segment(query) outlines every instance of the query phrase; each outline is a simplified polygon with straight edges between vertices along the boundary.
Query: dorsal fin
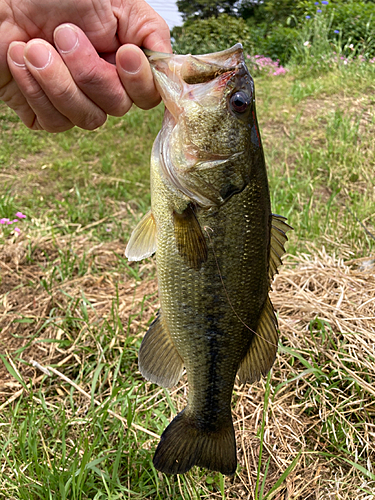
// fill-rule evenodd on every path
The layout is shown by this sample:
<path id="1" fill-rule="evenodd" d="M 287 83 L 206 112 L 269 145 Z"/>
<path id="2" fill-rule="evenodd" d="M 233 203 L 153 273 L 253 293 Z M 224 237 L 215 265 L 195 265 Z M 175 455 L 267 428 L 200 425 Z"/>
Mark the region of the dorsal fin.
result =
<path id="1" fill-rule="evenodd" d="M 273 278 L 277 271 L 278 267 L 282 264 L 281 258 L 285 251 L 284 244 L 288 239 L 286 235 L 288 231 L 293 229 L 290 225 L 285 222 L 287 219 L 281 215 L 272 214 L 271 227 L 270 255 L 269 266 L 269 278 L 271 282 Z"/>

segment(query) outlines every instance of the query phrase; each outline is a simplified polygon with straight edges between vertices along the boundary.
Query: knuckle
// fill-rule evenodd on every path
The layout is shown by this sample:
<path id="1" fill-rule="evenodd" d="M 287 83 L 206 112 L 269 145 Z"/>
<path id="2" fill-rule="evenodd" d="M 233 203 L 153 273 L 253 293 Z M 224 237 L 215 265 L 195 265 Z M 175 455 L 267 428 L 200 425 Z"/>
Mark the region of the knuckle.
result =
<path id="1" fill-rule="evenodd" d="M 156 106 L 161 100 L 160 96 L 158 94 L 154 95 L 150 92 L 146 92 L 143 94 L 138 94 L 133 97 L 133 100 L 136 105 L 140 108 L 146 110 L 150 109 Z"/>
<path id="2" fill-rule="evenodd" d="M 47 99 L 46 95 L 44 91 L 41 87 L 37 86 L 30 86 L 30 87 L 24 90 L 24 94 L 28 102 L 32 103 L 35 105 L 43 105 L 46 103 Z"/>
<path id="3" fill-rule="evenodd" d="M 72 80 L 65 81 L 67 82 L 62 82 L 53 89 L 53 94 L 51 90 L 51 101 L 63 102 L 68 105 L 74 100 L 77 94 L 77 88 Z"/>
<path id="4" fill-rule="evenodd" d="M 78 122 L 75 124 L 81 128 L 88 130 L 94 130 L 101 126 L 105 123 L 107 119 L 107 115 L 103 112 L 102 113 L 98 113 L 94 115 L 90 115 L 85 117 L 85 118 L 82 122 Z"/>
<path id="5" fill-rule="evenodd" d="M 158 97 L 151 101 L 150 100 L 138 99 L 138 101 L 136 103 L 137 106 L 144 110 L 148 110 L 154 107 L 160 103 L 161 99 L 162 98 Z"/>
<path id="6" fill-rule="evenodd" d="M 28 125 L 28 128 L 35 131 L 43 130 L 43 128 L 38 119 L 35 115 L 34 118 L 31 124 Z"/>
<path id="7" fill-rule="evenodd" d="M 70 129 L 74 126 L 69 120 L 64 117 L 53 116 L 55 117 L 51 121 L 51 117 L 45 118 L 42 116 L 37 116 L 34 122 L 33 126 L 33 130 L 44 130 L 50 133 L 55 133 L 64 132 Z"/>
<path id="8" fill-rule="evenodd" d="M 106 113 L 115 116 L 122 116 L 130 109 L 131 103 L 125 93 L 125 91 L 118 79 L 117 74 L 115 80 L 112 75 L 103 71 L 103 67 L 96 66 L 92 66 L 85 69 L 85 72 L 75 76 L 75 81 L 78 87 L 94 102 Z"/>
<path id="9" fill-rule="evenodd" d="M 99 108 L 85 97 L 74 81 L 70 81 L 65 85 L 61 86 L 55 91 L 53 101 L 62 114 L 66 116 L 73 124 L 81 128 L 89 130 L 93 130 L 104 124 L 106 120 L 106 113 Z M 92 109 L 94 107 L 97 109 Z"/>
<path id="10" fill-rule="evenodd" d="M 115 98 L 114 100 L 107 111 L 107 113 L 113 116 L 120 117 L 124 115 L 129 111 L 132 106 L 132 101 L 128 98 L 124 98 L 123 94 L 122 96 L 118 96 L 118 99 Z"/>
<path id="11" fill-rule="evenodd" d="M 97 85 L 101 82 L 103 78 L 99 71 L 97 66 L 92 64 L 90 65 L 85 65 L 84 70 L 85 71 L 81 71 L 74 75 L 74 80 L 75 78 L 76 84 L 80 87 L 85 87 L 89 85 L 92 86 L 93 84 Z"/>
<path id="12" fill-rule="evenodd" d="M 65 125 L 57 126 L 55 125 L 51 126 L 47 126 L 43 128 L 43 129 L 49 133 L 58 133 L 67 131 L 74 127 L 74 125 L 72 124 L 67 124 Z"/>

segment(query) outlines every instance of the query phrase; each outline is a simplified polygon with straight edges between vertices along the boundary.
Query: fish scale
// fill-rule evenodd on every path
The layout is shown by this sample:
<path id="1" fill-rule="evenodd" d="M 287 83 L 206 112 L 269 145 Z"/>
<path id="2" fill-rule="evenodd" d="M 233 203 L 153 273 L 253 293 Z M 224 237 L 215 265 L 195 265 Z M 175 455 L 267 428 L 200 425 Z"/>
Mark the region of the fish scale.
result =
<path id="1" fill-rule="evenodd" d="M 144 337 L 139 354 L 139 368 L 146 379 L 167 387 L 176 385 L 185 367 L 188 381 L 188 403 L 164 431 L 154 457 L 154 467 L 165 473 L 184 473 L 195 464 L 230 475 L 234 473 L 237 465 L 235 436 L 231 414 L 231 398 L 237 372 L 241 382 L 253 382 L 269 371 L 276 356 L 278 335 L 276 318 L 268 295 L 272 278 L 281 260 L 288 227 L 283 217 L 272 215 L 265 163 L 255 111 L 254 84 L 244 62 L 242 47 L 237 45 L 226 51 L 200 56 L 182 56 L 147 52 L 158 88 L 166 107 L 162 129 L 154 144 L 151 161 L 151 210 L 140 222 L 133 232 L 126 251 L 129 260 L 137 260 L 156 253 L 160 311 Z"/>

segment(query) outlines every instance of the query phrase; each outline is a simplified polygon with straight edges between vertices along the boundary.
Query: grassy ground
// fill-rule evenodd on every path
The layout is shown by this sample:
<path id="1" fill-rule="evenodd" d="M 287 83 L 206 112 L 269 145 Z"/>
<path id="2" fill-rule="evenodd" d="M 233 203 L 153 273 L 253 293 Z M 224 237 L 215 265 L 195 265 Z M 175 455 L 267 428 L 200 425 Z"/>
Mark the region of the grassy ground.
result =
<path id="1" fill-rule="evenodd" d="M 28 216 L 17 224 L 22 232 L 16 237 L 6 225 L 0 236 L 0 499 L 169 498 L 173 499 L 208 498 L 372 499 L 375 486 L 375 389 L 375 285 L 374 281 L 375 217 L 375 75 L 368 67 L 353 67 L 346 70 L 309 76 L 297 69 L 283 77 L 256 79 L 258 114 L 267 159 L 274 212 L 287 216 L 295 230 L 290 238 L 288 263 L 274 285 L 273 300 L 280 315 L 281 338 L 279 354 L 270 379 L 251 386 L 235 386 L 233 405 L 240 468 L 233 479 L 195 468 L 184 476 L 169 477 L 155 471 L 151 460 L 160 434 L 170 420 L 186 404 L 186 380 L 170 392 L 145 382 L 137 370 L 137 352 L 143 335 L 158 308 L 153 260 L 129 266 L 123 254 L 132 227 L 149 205 L 149 154 L 162 117 L 161 107 L 148 112 L 134 110 L 122 119 L 111 118 L 103 128 L 93 132 L 74 130 L 58 135 L 30 132 L 4 106 L 0 107 L 0 216 L 12 219 L 19 210 Z"/>

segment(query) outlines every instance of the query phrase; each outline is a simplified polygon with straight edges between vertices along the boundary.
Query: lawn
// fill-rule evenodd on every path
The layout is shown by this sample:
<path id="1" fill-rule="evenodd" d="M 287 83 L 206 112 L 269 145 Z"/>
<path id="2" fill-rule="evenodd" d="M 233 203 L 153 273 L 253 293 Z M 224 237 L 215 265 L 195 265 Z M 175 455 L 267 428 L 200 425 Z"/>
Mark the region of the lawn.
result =
<path id="1" fill-rule="evenodd" d="M 286 216 L 295 230 L 290 234 L 284 266 L 273 287 L 272 298 L 280 319 L 280 351 L 269 378 L 253 385 L 235 385 L 233 409 L 240 465 L 233 479 L 195 467 L 182 476 L 166 476 L 153 469 L 152 458 L 161 432 L 176 413 L 184 407 L 188 388 L 185 379 L 171 392 L 144 381 L 137 368 L 137 354 L 142 338 L 158 308 L 154 259 L 129 265 L 123 253 L 132 228 L 149 207 L 149 159 L 152 143 L 161 125 L 163 106 L 147 112 L 135 109 L 123 118 L 109 118 L 105 125 L 92 133 L 76 129 L 58 135 L 28 131 L 4 105 L 0 105 L 0 218 L 14 219 L 18 211 L 27 216 L 19 220 L 20 234 L 14 232 L 15 223 L 0 228 L 0 499 L 198 499 L 202 498 L 293 499 L 373 499 L 375 488 L 375 108 L 375 71 L 364 63 L 324 73 L 306 73 L 297 68 L 284 75 L 256 77 L 257 111 L 268 166 L 273 212 Z"/>

